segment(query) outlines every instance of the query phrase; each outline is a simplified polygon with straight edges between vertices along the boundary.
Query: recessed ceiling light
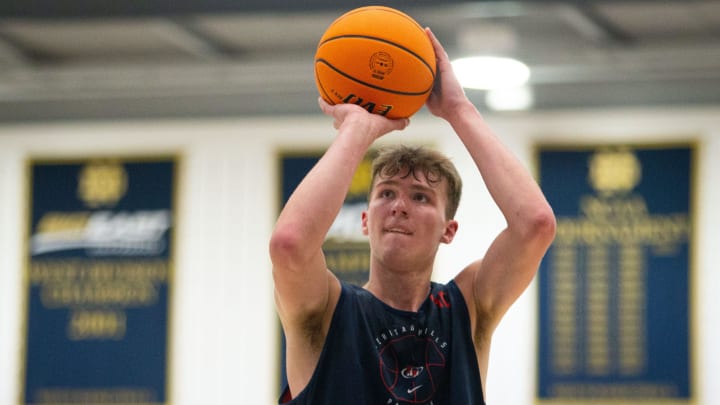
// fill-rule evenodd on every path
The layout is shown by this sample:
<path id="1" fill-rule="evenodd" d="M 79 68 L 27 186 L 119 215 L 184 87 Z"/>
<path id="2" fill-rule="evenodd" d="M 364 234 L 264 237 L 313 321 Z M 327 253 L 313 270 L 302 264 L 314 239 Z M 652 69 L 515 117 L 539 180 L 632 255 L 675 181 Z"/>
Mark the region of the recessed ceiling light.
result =
<path id="1" fill-rule="evenodd" d="M 532 89 L 527 86 L 519 86 L 519 87 L 488 90 L 485 96 L 485 102 L 490 109 L 497 111 L 517 111 L 530 109 L 534 103 L 534 99 Z"/>
<path id="2" fill-rule="evenodd" d="M 530 75 L 530 70 L 528 66 L 517 60 L 510 58 L 487 56 L 478 56 L 459 59 L 452 61 L 453 69 L 462 86 L 467 88 L 488 90 L 506 88 L 513 88 L 521 86 L 528 82 Z"/>

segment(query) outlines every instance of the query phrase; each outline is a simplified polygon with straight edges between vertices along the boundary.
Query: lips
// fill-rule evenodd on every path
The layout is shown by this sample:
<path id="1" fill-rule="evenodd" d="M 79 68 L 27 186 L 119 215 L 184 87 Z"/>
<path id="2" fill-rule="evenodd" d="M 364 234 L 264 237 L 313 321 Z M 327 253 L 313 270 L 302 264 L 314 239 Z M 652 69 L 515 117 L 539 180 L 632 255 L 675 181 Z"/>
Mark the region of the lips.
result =
<path id="1" fill-rule="evenodd" d="M 393 227 L 391 228 L 386 228 L 385 231 L 387 233 L 393 233 L 405 235 L 412 235 L 412 232 L 409 231 L 403 228 Z"/>

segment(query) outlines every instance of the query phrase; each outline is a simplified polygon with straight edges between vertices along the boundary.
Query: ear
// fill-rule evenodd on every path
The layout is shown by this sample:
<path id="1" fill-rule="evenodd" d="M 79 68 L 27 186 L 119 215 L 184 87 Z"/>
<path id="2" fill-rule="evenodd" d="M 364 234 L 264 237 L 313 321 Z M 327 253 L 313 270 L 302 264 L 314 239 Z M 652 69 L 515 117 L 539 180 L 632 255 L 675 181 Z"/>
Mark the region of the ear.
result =
<path id="1" fill-rule="evenodd" d="M 455 220 L 449 220 L 446 225 L 444 232 L 441 237 L 440 242 L 447 244 L 451 243 L 458 229 L 458 222 Z"/>
<path id="2" fill-rule="evenodd" d="M 368 218 L 367 211 L 362 211 L 361 218 L 361 223 L 362 231 L 363 235 L 367 236 L 368 234 L 368 225 L 367 227 Z"/>

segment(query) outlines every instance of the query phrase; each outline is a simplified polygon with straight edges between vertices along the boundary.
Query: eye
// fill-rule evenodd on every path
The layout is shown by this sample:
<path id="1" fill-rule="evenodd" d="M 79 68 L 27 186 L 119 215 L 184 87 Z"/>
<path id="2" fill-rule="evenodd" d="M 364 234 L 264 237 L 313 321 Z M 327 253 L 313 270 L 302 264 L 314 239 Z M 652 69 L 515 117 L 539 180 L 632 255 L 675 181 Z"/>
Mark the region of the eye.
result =
<path id="1" fill-rule="evenodd" d="M 429 197 L 425 194 L 421 193 L 417 193 L 413 195 L 413 200 L 420 202 L 429 202 Z"/>
<path id="2" fill-rule="evenodd" d="M 381 190 L 379 194 L 381 198 L 391 198 L 395 195 L 393 191 L 389 189 L 383 189 L 385 190 Z"/>

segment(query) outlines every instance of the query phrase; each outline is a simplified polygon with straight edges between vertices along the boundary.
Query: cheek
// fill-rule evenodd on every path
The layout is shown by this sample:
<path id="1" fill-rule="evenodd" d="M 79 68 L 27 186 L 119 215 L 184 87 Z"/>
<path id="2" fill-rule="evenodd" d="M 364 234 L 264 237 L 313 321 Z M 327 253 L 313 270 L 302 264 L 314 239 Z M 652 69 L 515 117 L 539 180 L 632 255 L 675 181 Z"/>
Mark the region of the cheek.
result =
<path id="1" fill-rule="evenodd" d="M 432 215 L 428 215 L 426 219 L 426 223 L 428 224 L 428 227 L 432 227 L 431 233 L 432 232 L 439 235 L 444 235 L 446 231 L 447 226 L 447 222 L 444 218 L 444 216 L 439 216 L 436 214 Z"/>

